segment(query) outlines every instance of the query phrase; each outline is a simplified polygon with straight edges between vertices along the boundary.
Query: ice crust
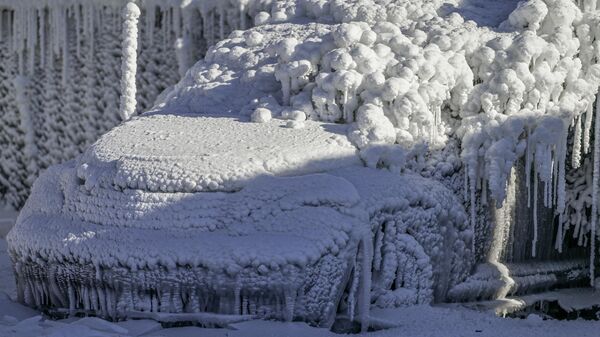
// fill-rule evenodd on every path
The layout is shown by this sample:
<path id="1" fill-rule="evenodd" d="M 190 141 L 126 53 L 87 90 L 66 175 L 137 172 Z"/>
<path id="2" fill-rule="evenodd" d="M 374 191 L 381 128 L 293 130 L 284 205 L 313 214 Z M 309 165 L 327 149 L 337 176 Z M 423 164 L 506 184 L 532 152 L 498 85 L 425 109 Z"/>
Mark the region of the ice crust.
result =
<path id="1" fill-rule="evenodd" d="M 308 121 L 302 130 L 284 127 L 287 121 L 278 119 L 268 123 L 249 123 L 245 117 L 225 116 L 207 116 L 156 114 L 150 114 L 139 117 L 112 130 L 93 145 L 77 161 L 77 174 L 88 189 L 94 187 L 129 188 L 150 191 L 175 192 L 234 191 L 242 187 L 248 181 L 262 174 L 288 175 L 314 173 L 351 165 L 361 165 L 356 149 L 345 137 L 347 126 Z"/>
<path id="2" fill-rule="evenodd" d="M 391 307 L 445 300 L 447 289 L 465 278 L 474 260 L 469 248 L 472 234 L 466 224 L 466 212 L 453 194 L 440 183 L 413 175 L 404 176 L 360 166 L 353 146 L 351 161 L 335 160 L 339 168 L 312 166 L 313 174 L 308 171 L 293 177 L 278 176 L 277 172 L 254 172 L 234 191 L 155 191 L 111 184 L 88 184 L 89 176 L 77 176 L 85 160 L 75 161 L 51 168 L 36 181 L 31 195 L 7 239 L 15 266 L 19 299 L 29 305 L 40 308 L 64 308 L 71 312 L 93 312 L 104 317 L 121 319 L 138 312 L 210 312 L 229 315 L 248 314 L 267 318 L 300 319 L 322 326 L 330 326 L 339 310 L 344 311 L 367 326 L 370 306 Z M 274 126 L 282 132 L 298 132 L 294 146 L 301 145 L 303 137 L 320 142 L 319 135 L 339 136 L 330 130 L 345 126 L 308 121 L 305 128 L 294 130 L 281 127 L 281 122 L 255 123 L 222 117 L 195 117 L 212 130 L 211 123 L 224 123 L 232 130 L 255 127 L 249 135 L 258 135 Z M 121 133 L 130 135 L 127 125 L 142 125 L 161 116 L 150 115 L 135 118 L 102 138 L 93 149 L 113 149 L 105 139 L 117 139 Z M 215 133 L 211 141 L 193 143 L 198 152 L 213 149 L 219 138 Z M 269 137 L 282 150 L 289 135 L 285 134 Z M 169 150 L 168 142 L 156 138 L 143 143 L 150 146 L 153 142 Z M 260 147 L 244 150 L 251 157 L 261 157 Z M 173 126 L 184 117 L 167 115 Z M 141 149 L 138 158 L 151 154 Z M 207 167 L 222 174 L 223 168 Z M 222 163 L 229 163 L 230 157 L 224 157 Z M 263 159 L 275 154 L 263 153 Z M 93 162 L 87 167 L 100 167 Z M 236 132 L 241 140 L 244 132 Z"/>
<path id="3" fill-rule="evenodd" d="M 433 153 L 457 139 L 464 176 L 464 197 L 468 200 L 472 232 L 477 231 L 479 210 L 502 206 L 506 199 L 511 172 L 521 159 L 526 165 L 525 185 L 534 218 L 534 233 L 539 229 L 537 214 L 541 206 L 552 208 L 559 223 L 554 248 L 561 253 L 570 235 L 575 237 L 578 244 L 595 246 L 596 240 L 579 239 L 583 236 L 596 237 L 597 204 L 566 196 L 566 176 L 579 168 L 584 159 L 599 150 L 592 142 L 595 100 L 600 82 L 595 44 L 599 19 L 596 1 L 531 0 L 519 3 L 507 2 L 506 6 L 514 9 L 499 26 L 485 26 L 485 19 L 471 22 L 449 6 L 470 8 L 470 4 L 444 4 L 440 1 L 318 1 L 283 1 L 273 8 L 285 8 L 286 15 L 275 15 L 276 9 L 258 18 L 259 27 L 242 32 L 235 32 L 209 50 L 205 59 L 197 63 L 171 93 L 157 102 L 156 109 L 177 110 L 205 113 L 220 104 L 212 104 L 240 86 L 243 101 L 225 104 L 246 115 L 267 108 L 273 116 L 291 117 L 289 111 L 302 110 L 308 120 L 334 121 L 350 124 L 349 138 L 361 151 L 361 157 L 371 166 L 385 166 L 401 172 L 406 166 L 405 156 L 425 143 Z M 567 212 L 581 204 L 587 204 L 585 221 L 575 220 Z M 531 256 L 536 257 L 538 237 L 533 234 Z M 271 83 L 259 89 L 245 83 Z M 590 268 L 593 275 L 594 255 L 590 254 Z M 213 95 L 207 100 L 201 97 L 206 91 Z M 599 176 L 598 170 L 592 169 L 593 178 Z M 599 199 L 592 191 L 592 202 Z M 458 169 L 448 175 L 458 174 Z"/>
<path id="4" fill-rule="evenodd" d="M 571 224 L 582 246 L 589 234 L 591 281 L 594 276 L 600 146 L 597 136 L 591 144 L 595 97 L 600 79 L 595 48 L 599 17 L 594 0 L 576 4 L 570 1 L 536 0 L 520 3 L 498 27 L 481 27 L 457 13 L 443 14 L 442 1 L 290 1 L 271 2 L 254 16 L 255 28 L 235 31 L 209 49 L 205 58 L 190 68 L 179 83 L 159 98 L 151 110 L 109 132 L 74 161 L 48 170 L 40 179 L 8 239 L 17 274 L 19 299 L 32 306 L 91 311 L 113 318 L 126 317 L 129 311 L 208 312 L 303 320 L 330 327 L 338 310 L 367 327 L 370 305 L 383 308 L 469 298 L 504 297 L 518 285 L 526 289 L 554 285 L 560 272 L 582 273 L 578 264 L 553 265 L 534 275 L 513 273 L 499 260 L 502 236 L 491 238 L 491 254 L 475 255 L 480 210 L 516 200 L 508 187 L 518 160 L 525 159 L 527 191 L 534 214 L 532 256 L 536 255 L 538 204 L 554 208 L 559 221 L 556 249 L 561 250 Z M 578 195 L 567 171 L 568 153 L 572 169 L 590 169 L 589 156 L 593 153 L 592 190 Z M 590 220 L 573 219 L 573 209 L 591 208 Z M 496 224 L 496 233 L 509 230 L 509 221 Z M 475 261 L 486 260 L 467 278 Z M 463 200 L 457 194 L 456 181 L 463 189 Z M 471 215 L 467 217 L 461 201 L 466 201 Z"/>

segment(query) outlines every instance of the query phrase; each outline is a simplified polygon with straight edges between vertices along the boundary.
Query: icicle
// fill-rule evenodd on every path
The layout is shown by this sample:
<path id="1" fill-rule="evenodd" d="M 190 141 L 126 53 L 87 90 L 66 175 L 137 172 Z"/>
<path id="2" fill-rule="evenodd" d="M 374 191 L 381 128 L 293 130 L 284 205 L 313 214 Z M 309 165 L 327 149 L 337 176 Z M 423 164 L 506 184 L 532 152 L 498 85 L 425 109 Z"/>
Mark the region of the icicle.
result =
<path id="1" fill-rule="evenodd" d="M 594 142 L 593 165 L 592 202 L 590 245 L 590 283 L 592 287 L 595 287 L 595 266 L 596 244 L 596 231 L 598 215 L 598 193 L 600 181 L 600 94 L 597 94 L 595 123 L 594 132 Z"/>
<path id="2" fill-rule="evenodd" d="M 355 256 L 354 261 L 354 265 L 353 278 L 349 292 L 348 299 L 348 313 L 350 321 L 354 320 L 356 305 L 355 299 L 356 297 L 356 293 L 358 288 L 360 271 L 361 267 L 359 262 L 357 256 Z"/>
<path id="3" fill-rule="evenodd" d="M 481 192 L 480 199 L 481 205 L 486 206 L 487 204 L 487 191 L 488 187 L 487 184 L 487 180 L 486 180 L 482 178 L 481 188 Z"/>
<path id="4" fill-rule="evenodd" d="M 81 56 L 81 45 L 82 41 L 81 36 L 81 6 L 78 4 L 74 6 L 75 10 L 74 12 L 75 20 L 76 45 L 76 54 L 79 59 Z"/>
<path id="5" fill-rule="evenodd" d="M 465 163 L 464 168 L 464 180 L 463 182 L 464 186 L 463 193 L 463 197 L 464 201 L 466 201 L 468 197 L 469 194 L 468 189 L 468 182 L 469 184 L 468 175 L 468 165 L 469 164 Z"/>
<path id="6" fill-rule="evenodd" d="M 557 187 L 556 196 L 556 212 L 559 216 L 557 236 L 556 240 L 555 247 L 559 252 L 562 252 L 564 238 L 563 227 L 563 215 L 565 212 L 565 179 L 567 143 L 568 133 L 568 127 L 565 126 L 565 129 L 560 139 L 560 143 L 558 145 L 558 149 L 556 158 L 558 167 Z"/>
<path id="7" fill-rule="evenodd" d="M 245 30 L 246 28 L 246 18 L 245 5 L 244 3 L 240 3 L 240 28 L 241 30 Z"/>
<path id="8" fill-rule="evenodd" d="M 62 29 L 61 28 L 62 56 L 63 63 L 62 74 L 62 81 L 63 86 L 67 87 L 67 80 L 69 76 L 69 63 L 68 40 L 68 20 L 65 12 L 63 12 L 62 15 L 61 25 Z"/>
<path id="9" fill-rule="evenodd" d="M 27 89 L 29 82 L 27 78 L 22 76 L 17 76 L 14 80 L 14 84 L 16 95 L 15 99 L 20 118 L 20 126 L 25 136 L 24 139 L 24 154 L 27 159 L 27 166 L 29 177 L 29 179 L 34 179 L 38 169 L 37 165 L 38 151 L 35 140 L 35 127 L 33 122 L 34 120 L 33 114 L 31 110 L 31 102 L 27 94 Z"/>
<path id="10" fill-rule="evenodd" d="M 183 78 L 186 72 L 191 66 L 193 64 L 190 60 L 189 40 L 186 36 L 181 38 L 177 38 L 174 45 L 175 49 L 175 53 L 177 58 L 178 69 L 180 77 Z"/>
<path id="11" fill-rule="evenodd" d="M 241 302 L 240 304 L 241 297 L 240 299 L 241 293 L 241 283 L 238 278 L 237 282 L 236 280 L 236 285 L 234 291 L 234 301 L 235 301 L 234 305 L 234 309 L 233 313 L 237 315 L 240 315 L 241 313 Z"/>
<path id="12" fill-rule="evenodd" d="M 0 9 L 0 41 L 4 41 L 4 17 L 5 11 Z"/>
<path id="13" fill-rule="evenodd" d="M 526 180 L 527 196 L 527 200 L 528 208 L 532 207 L 531 206 L 531 169 L 533 153 L 533 144 L 531 144 L 531 141 L 529 137 L 531 135 L 531 131 L 528 127 L 527 136 L 527 144 L 526 153 L 525 172 Z"/>
<path id="14" fill-rule="evenodd" d="M 581 116 L 577 116 L 575 124 L 575 130 L 573 140 L 572 158 L 571 164 L 574 169 L 580 168 L 581 154 L 582 129 L 581 120 Z"/>
<path id="15" fill-rule="evenodd" d="M 219 10 L 219 32 L 220 40 L 223 40 L 225 37 L 225 12 L 223 2 L 219 2 L 218 8 Z"/>
<path id="16" fill-rule="evenodd" d="M 285 301 L 284 320 L 289 322 L 293 320 L 294 316 L 295 303 L 296 297 L 296 293 L 294 289 L 286 289 L 284 295 Z"/>
<path id="17" fill-rule="evenodd" d="M 209 37 L 208 41 L 209 45 L 213 45 L 214 44 L 215 32 L 214 33 L 215 25 L 215 14 L 214 10 L 211 10 L 209 14 Z"/>
<path id="18" fill-rule="evenodd" d="M 207 11 L 205 7 L 205 3 L 202 3 L 202 5 L 200 9 L 200 14 L 202 21 L 202 26 L 203 24 L 202 31 L 202 36 L 206 41 L 208 38 L 208 28 Z"/>
<path id="19" fill-rule="evenodd" d="M 471 168 L 472 174 L 469 174 L 470 190 L 470 222 L 472 234 L 472 246 L 471 248 L 473 253 L 475 253 L 475 241 L 476 219 L 476 182 L 477 178 L 476 173 L 476 169 Z"/>
<path id="20" fill-rule="evenodd" d="M 38 30 L 37 25 L 37 10 L 33 9 L 28 11 L 28 30 L 27 28 L 28 34 L 27 40 L 28 44 L 27 50 L 28 56 L 28 67 L 29 74 L 33 74 L 35 69 L 35 57 L 36 53 L 35 49 L 37 42 L 37 34 Z"/>
<path id="21" fill-rule="evenodd" d="M 137 24 L 140 13 L 139 8 L 133 2 L 129 2 L 126 6 L 123 13 L 124 18 L 123 31 L 122 54 L 122 67 L 121 90 L 121 99 L 119 112 L 122 120 L 127 120 L 135 113 L 136 103 L 136 85 L 137 53 L 137 37 L 138 33 Z"/>
<path id="22" fill-rule="evenodd" d="M 557 236 L 555 244 L 555 249 L 560 253 L 562 253 L 562 249 L 564 240 L 563 223 L 563 213 L 559 213 Z"/>
<path id="23" fill-rule="evenodd" d="M 371 269 L 373 253 L 372 252 L 372 247 L 371 236 L 369 232 L 362 240 L 362 249 L 361 288 L 359 300 L 359 312 L 361 323 L 361 332 L 367 332 L 370 324 L 369 319 L 371 299 Z"/>
<path id="24" fill-rule="evenodd" d="M 12 51 L 17 53 L 18 49 L 18 41 L 20 37 L 19 35 L 19 31 L 20 31 L 18 23 L 20 18 L 20 11 L 15 11 L 12 19 L 10 25 L 12 32 L 11 32 L 13 37 L 12 40 Z"/>
<path id="25" fill-rule="evenodd" d="M 170 20 L 169 22 L 170 16 L 170 9 L 168 8 L 163 10 L 162 22 L 163 40 L 164 48 L 167 49 L 170 47 L 169 41 L 170 29 Z"/>
<path id="26" fill-rule="evenodd" d="M 179 7 L 175 7 L 172 9 L 173 25 L 173 31 L 175 35 L 176 39 L 177 38 L 181 37 L 181 10 Z"/>
<path id="27" fill-rule="evenodd" d="M 536 249 L 538 237 L 538 225 L 537 221 L 538 203 L 538 182 L 539 178 L 536 175 L 534 170 L 534 182 L 533 193 L 534 197 L 533 202 L 533 218 L 534 236 L 532 242 L 532 257 L 536 257 Z"/>
<path id="28" fill-rule="evenodd" d="M 558 214 L 564 213 L 565 209 L 565 178 L 566 152 L 568 133 L 568 128 L 565 128 L 560 139 L 559 148 L 556 159 L 558 167 L 558 175 L 556 179 L 557 180 L 556 201 L 556 210 Z"/>
<path id="29" fill-rule="evenodd" d="M 69 315 L 74 315 L 76 307 L 75 294 L 73 287 L 69 282 L 68 289 L 69 309 Z"/>
<path id="30" fill-rule="evenodd" d="M 88 6 L 89 18 L 88 20 L 89 26 L 88 30 L 89 52 L 90 55 L 95 55 L 95 21 L 96 21 L 94 13 L 94 7 L 92 6 Z"/>
<path id="31" fill-rule="evenodd" d="M 40 66 L 45 69 L 46 61 L 46 24 L 45 26 L 46 20 L 45 9 L 41 9 L 43 10 L 38 11 L 39 28 L 39 32 L 38 32 L 40 40 L 39 44 L 40 46 Z"/>
<path id="32" fill-rule="evenodd" d="M 583 131 L 583 153 L 585 154 L 589 153 L 590 145 L 590 133 L 592 125 L 593 104 L 590 102 L 587 109 L 585 121 Z"/>

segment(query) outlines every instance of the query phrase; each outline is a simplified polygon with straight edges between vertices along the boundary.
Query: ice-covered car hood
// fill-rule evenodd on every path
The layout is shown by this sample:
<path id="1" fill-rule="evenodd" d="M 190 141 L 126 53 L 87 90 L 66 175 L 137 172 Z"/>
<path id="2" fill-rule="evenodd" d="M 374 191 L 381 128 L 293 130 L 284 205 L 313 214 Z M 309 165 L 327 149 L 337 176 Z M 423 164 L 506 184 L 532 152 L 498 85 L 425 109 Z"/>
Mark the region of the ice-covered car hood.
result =
<path id="1" fill-rule="evenodd" d="M 322 172 L 336 168 L 360 164 L 356 149 L 346 138 L 347 126 L 336 124 L 308 121 L 299 129 L 287 128 L 285 121 L 276 119 L 266 123 L 251 123 L 236 117 L 189 115 L 144 115 L 123 124 L 104 135 L 79 158 L 77 164 L 77 174 L 88 189 L 95 187 L 170 192 L 231 191 L 239 190 L 250 180 L 260 175 L 295 175 Z"/>

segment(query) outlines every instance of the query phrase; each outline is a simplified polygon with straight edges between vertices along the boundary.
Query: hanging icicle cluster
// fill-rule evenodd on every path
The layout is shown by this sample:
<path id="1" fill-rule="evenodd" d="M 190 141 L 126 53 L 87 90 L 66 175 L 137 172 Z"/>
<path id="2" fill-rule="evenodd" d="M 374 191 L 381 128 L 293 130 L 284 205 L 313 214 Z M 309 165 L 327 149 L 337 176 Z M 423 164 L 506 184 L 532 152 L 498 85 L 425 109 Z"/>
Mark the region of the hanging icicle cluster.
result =
<path id="1" fill-rule="evenodd" d="M 18 209 L 24 202 L 30 185 L 37 176 L 38 170 L 74 157 L 103 133 L 120 122 L 119 111 L 121 68 L 122 10 L 127 0 L 69 0 L 65 1 L 51 0 L 25 0 L 17 3 L 0 0 L 0 58 L 2 65 L 0 72 L 0 90 L 5 94 L 0 102 L 0 139 L 5 139 L 0 158 L 0 198 Z M 129 93 L 136 96 L 127 98 L 129 110 L 135 105 L 135 114 L 144 111 L 151 107 L 160 93 L 177 82 L 182 74 L 206 52 L 207 48 L 236 29 L 245 29 L 253 23 L 252 16 L 271 7 L 271 2 L 239 0 L 216 1 L 202 0 L 183 0 L 169 1 L 143 0 L 138 2 L 141 12 L 141 18 L 137 28 L 139 32 L 137 60 L 130 60 L 128 70 L 134 70 L 135 79 L 137 90 Z M 24 165 L 28 167 L 22 177 L 15 175 L 16 168 Z M 13 81 L 18 74 L 20 81 Z"/>
<path id="2" fill-rule="evenodd" d="M 485 205 L 488 191 L 499 207 L 506 199 L 507 181 L 518 160 L 525 159 L 525 180 L 528 203 L 533 213 L 533 235 L 531 256 L 535 257 L 538 250 L 539 207 L 553 208 L 559 219 L 555 247 L 558 251 L 562 251 L 567 230 L 573 223 L 571 199 L 567 194 L 566 170 L 579 168 L 584 157 L 596 152 L 595 145 L 591 147 L 593 108 L 600 81 L 600 60 L 593 47 L 597 40 L 599 18 L 596 6 L 587 1 L 581 4 L 584 13 L 573 2 L 553 2 L 540 0 L 521 4 L 501 27 L 508 29 L 524 26 L 529 28 L 520 32 L 511 40 L 496 39 L 489 41 L 479 54 L 488 58 L 481 58 L 478 72 L 481 83 L 475 86 L 476 95 L 471 95 L 463 113 L 464 118 L 459 133 L 463 135 L 463 159 L 467 167 L 465 193 L 471 204 L 471 223 L 475 227 L 477 204 Z M 584 228 L 577 226 L 575 236 L 591 231 L 593 236 L 595 225 Z M 568 141 L 572 135 L 573 145 L 569 150 Z M 579 236 L 579 245 L 588 241 Z M 572 155 L 567 162 L 568 152 Z M 478 204 L 477 195 L 482 198 Z"/>

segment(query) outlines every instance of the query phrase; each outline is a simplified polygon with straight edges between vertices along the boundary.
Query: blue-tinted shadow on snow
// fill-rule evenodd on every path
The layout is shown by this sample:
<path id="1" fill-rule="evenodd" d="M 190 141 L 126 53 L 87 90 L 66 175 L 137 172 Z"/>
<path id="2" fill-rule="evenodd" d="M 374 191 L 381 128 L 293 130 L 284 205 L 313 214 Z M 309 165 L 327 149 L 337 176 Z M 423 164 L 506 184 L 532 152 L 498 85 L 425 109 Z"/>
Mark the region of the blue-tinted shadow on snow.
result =
<path id="1" fill-rule="evenodd" d="M 487 27 L 493 30 L 498 30 L 501 23 L 507 19 L 509 15 L 517 6 L 520 0 L 464 0 L 457 5 L 447 3 L 441 6 L 439 12 L 442 15 L 448 15 L 452 13 L 458 13 L 466 20 L 471 20 L 477 23 L 478 26 L 483 27 Z"/>

